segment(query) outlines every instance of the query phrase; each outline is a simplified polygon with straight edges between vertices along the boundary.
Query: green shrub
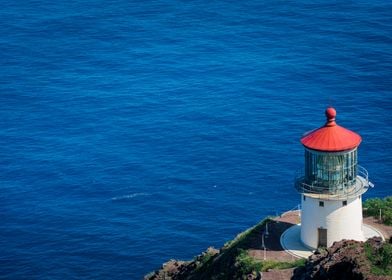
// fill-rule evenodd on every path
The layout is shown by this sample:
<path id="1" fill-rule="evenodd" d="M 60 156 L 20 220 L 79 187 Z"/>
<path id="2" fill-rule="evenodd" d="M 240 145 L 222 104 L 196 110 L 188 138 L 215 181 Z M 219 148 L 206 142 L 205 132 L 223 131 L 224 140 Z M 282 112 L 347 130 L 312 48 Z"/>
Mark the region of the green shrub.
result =
<path id="1" fill-rule="evenodd" d="M 372 216 L 377 217 L 379 216 L 380 208 L 381 210 L 381 217 L 383 222 L 388 225 L 392 225 L 392 196 L 388 196 L 390 197 L 385 197 L 384 199 L 376 198 L 367 199 L 364 203 L 365 212 L 364 213 L 368 216 Z"/>
<path id="2" fill-rule="evenodd" d="M 199 261 L 200 265 L 204 265 L 208 262 L 209 262 L 211 258 L 215 256 L 216 255 L 208 252 L 205 252 L 205 253 L 200 256 L 199 256 L 197 260 Z"/>
<path id="3" fill-rule="evenodd" d="M 373 248 L 370 244 L 366 243 L 365 246 L 365 252 L 366 256 L 370 261 L 372 265 L 372 273 L 376 274 L 377 275 L 385 275 L 392 276 L 392 244 L 388 243 L 384 243 L 379 249 Z"/>
<path id="4" fill-rule="evenodd" d="M 387 243 L 386 242 L 380 250 L 381 251 L 380 254 L 381 255 L 380 260 L 380 267 L 386 270 L 390 269 L 392 273 L 392 244 Z"/>
<path id="5" fill-rule="evenodd" d="M 250 274 L 254 272 L 258 272 L 262 271 L 263 266 L 262 262 L 258 261 L 256 261 L 253 257 L 249 256 L 248 252 L 245 250 L 240 249 L 238 256 L 237 254 L 235 265 L 240 273 L 244 275 Z"/>
<path id="6" fill-rule="evenodd" d="M 245 275 L 250 274 L 254 272 L 261 272 L 266 271 L 270 269 L 284 269 L 296 267 L 303 266 L 305 265 L 306 259 L 298 259 L 294 261 L 290 262 L 283 262 L 272 260 L 267 260 L 259 261 L 250 256 L 246 250 L 241 250 L 236 259 L 236 266 L 241 273 Z"/>

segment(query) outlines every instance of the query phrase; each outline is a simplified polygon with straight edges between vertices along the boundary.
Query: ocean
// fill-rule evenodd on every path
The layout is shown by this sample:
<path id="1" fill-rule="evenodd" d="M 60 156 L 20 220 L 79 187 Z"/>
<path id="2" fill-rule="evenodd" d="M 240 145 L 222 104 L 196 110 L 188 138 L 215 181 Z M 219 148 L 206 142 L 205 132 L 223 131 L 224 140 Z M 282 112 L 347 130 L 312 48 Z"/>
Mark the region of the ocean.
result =
<path id="1" fill-rule="evenodd" d="M 303 148 L 299 141 L 303 133 L 325 124 L 324 109 L 330 105 L 337 109 L 337 123 L 359 133 L 363 139 L 359 152 L 359 163 L 366 168 L 375 187 L 365 194 L 365 198 L 391 195 L 392 159 L 392 4 L 387 1 L 153 1 L 97 0 L 71 1 L 17 0 L 2 4 L 0 16 L 0 279 L 139 279 L 169 259 L 190 259 L 210 246 L 220 247 L 237 234 L 269 215 L 275 215 L 296 207 L 301 202 L 293 184 L 295 172 L 303 166 Z"/>

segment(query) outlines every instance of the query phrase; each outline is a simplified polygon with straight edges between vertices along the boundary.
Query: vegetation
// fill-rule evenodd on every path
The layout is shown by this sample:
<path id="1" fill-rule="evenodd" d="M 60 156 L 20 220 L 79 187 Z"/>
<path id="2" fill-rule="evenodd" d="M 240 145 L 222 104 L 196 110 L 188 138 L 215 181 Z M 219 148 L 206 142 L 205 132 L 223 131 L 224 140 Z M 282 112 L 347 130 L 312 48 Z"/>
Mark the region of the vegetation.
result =
<path id="1" fill-rule="evenodd" d="M 196 263 L 195 271 L 202 271 L 204 267 L 208 267 L 211 263 L 213 259 L 219 251 L 215 252 L 215 249 L 214 249 L 210 247 L 210 248 L 207 249 L 207 251 L 198 256 L 197 255 L 194 259 L 195 265 Z"/>
<path id="2" fill-rule="evenodd" d="M 246 250 L 240 250 L 240 252 L 236 258 L 236 262 L 235 265 L 241 274 L 245 275 L 260 272 L 268 271 L 270 269 L 284 269 L 302 266 L 304 266 L 306 261 L 305 259 L 298 259 L 294 261 L 290 262 L 284 262 L 276 261 L 272 260 L 258 261 L 251 257 Z"/>
<path id="3" fill-rule="evenodd" d="M 365 252 L 366 256 L 371 263 L 372 267 L 371 268 L 371 272 L 376 275 L 381 275 L 392 276 L 392 244 L 388 243 L 383 243 L 382 246 L 378 247 L 379 248 L 369 245 L 371 244 L 367 243 L 365 245 Z"/>
<path id="4" fill-rule="evenodd" d="M 207 252 L 201 255 L 198 261 L 200 262 L 200 265 L 204 265 L 204 264 L 208 263 L 208 261 L 216 254 L 207 251 Z"/>
<path id="5" fill-rule="evenodd" d="M 388 225 L 392 225 L 392 196 L 388 196 L 390 197 L 385 197 L 384 199 L 378 198 L 367 199 L 364 204 L 364 214 L 368 216 L 370 216 L 379 217 L 380 211 L 381 208 L 381 216 L 382 222 Z"/>
<path id="6" fill-rule="evenodd" d="M 188 279 L 241 279 L 242 275 L 235 267 L 237 256 L 243 251 L 247 250 L 254 241 L 256 239 L 260 239 L 260 232 L 267 222 L 271 222 L 271 219 L 267 218 L 256 225 L 239 234 L 232 240 L 228 242 L 221 248 L 220 253 L 213 256 L 206 256 L 199 260 L 200 262 L 193 274 Z M 245 265 L 251 265 L 249 262 Z"/>
<path id="7" fill-rule="evenodd" d="M 263 266 L 262 262 L 258 261 L 256 261 L 253 257 L 249 256 L 248 252 L 245 250 L 240 249 L 239 253 L 236 258 L 235 266 L 241 274 L 245 276 L 253 273 L 262 271 L 263 267 Z"/>

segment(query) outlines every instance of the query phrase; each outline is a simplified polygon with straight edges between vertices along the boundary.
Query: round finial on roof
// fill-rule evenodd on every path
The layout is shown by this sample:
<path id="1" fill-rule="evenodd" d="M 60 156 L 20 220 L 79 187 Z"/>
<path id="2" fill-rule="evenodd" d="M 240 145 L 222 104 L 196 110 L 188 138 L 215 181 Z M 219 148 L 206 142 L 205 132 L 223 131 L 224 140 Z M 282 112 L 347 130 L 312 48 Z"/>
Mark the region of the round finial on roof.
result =
<path id="1" fill-rule="evenodd" d="M 336 116 L 336 110 L 332 107 L 328 107 L 325 112 L 326 116 L 328 120 L 328 121 L 332 121 L 335 120 Z"/>
<path id="2" fill-rule="evenodd" d="M 332 107 L 328 107 L 325 112 L 327 119 L 327 121 L 326 126 L 330 127 L 331 126 L 335 126 L 336 124 L 335 120 L 336 114 L 336 110 Z"/>

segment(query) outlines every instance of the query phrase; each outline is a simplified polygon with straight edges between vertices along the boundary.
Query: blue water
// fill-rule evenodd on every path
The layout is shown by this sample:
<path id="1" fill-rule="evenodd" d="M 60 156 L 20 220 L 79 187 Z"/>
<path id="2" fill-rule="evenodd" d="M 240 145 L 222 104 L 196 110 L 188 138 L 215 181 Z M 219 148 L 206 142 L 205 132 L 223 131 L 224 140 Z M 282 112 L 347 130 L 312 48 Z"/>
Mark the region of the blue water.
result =
<path id="1" fill-rule="evenodd" d="M 100 1 L 32 1 L 3 2 L 0 16 L 0 279 L 138 279 L 170 258 L 189 259 L 211 245 L 218 247 L 267 215 L 276 214 L 294 207 L 300 202 L 292 184 L 295 171 L 302 166 L 303 152 L 299 139 L 303 133 L 325 123 L 324 110 L 327 105 L 336 106 L 338 123 L 361 134 L 360 164 L 367 168 L 376 187 L 367 193 L 366 197 L 391 195 L 392 159 L 392 5 L 384 1 L 346 1 L 339 3 L 328 1 Z"/>

